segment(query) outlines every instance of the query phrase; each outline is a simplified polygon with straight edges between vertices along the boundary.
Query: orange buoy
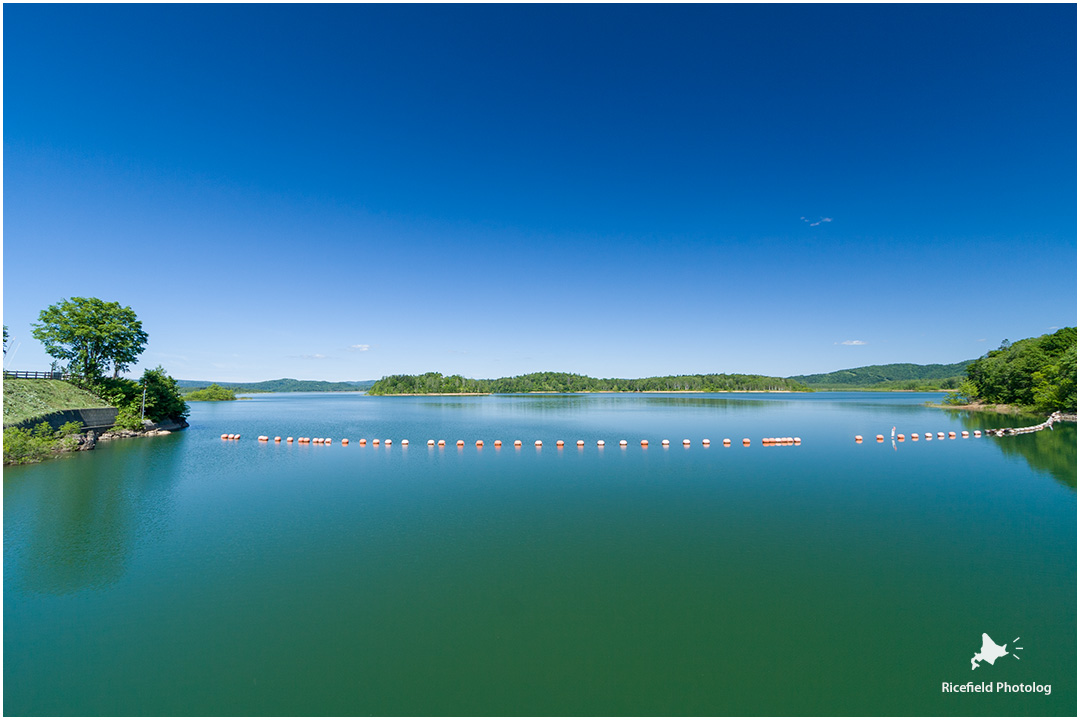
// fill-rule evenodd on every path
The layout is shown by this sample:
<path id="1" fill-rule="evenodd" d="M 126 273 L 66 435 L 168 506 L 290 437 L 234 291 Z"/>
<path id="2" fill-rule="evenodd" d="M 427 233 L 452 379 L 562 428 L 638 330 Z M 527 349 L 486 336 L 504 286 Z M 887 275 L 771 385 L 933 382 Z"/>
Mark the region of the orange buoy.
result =
<path id="1" fill-rule="evenodd" d="M 974 437 L 981 437 L 981 431 L 977 430 L 973 432 Z"/>
<path id="2" fill-rule="evenodd" d="M 557 440 L 556 445 L 556 446 L 561 448 L 562 447 L 564 446 L 564 441 L 562 440 Z"/>
<path id="3" fill-rule="evenodd" d="M 909 436 L 912 441 L 918 441 L 919 437 L 918 433 L 913 433 Z"/>
<path id="4" fill-rule="evenodd" d="M 706 438 L 702 440 L 703 447 L 704 446 L 709 446 L 710 444 L 710 440 L 707 438 Z"/>
<path id="5" fill-rule="evenodd" d="M 625 440 L 620 440 L 619 443 L 620 446 L 623 447 L 627 446 L 627 441 Z"/>
<path id="6" fill-rule="evenodd" d="M 649 444 L 648 440 L 643 439 L 643 440 L 640 441 L 641 446 L 643 447 L 647 447 Z"/>
<path id="7" fill-rule="evenodd" d="M 876 434 L 876 441 L 878 442 L 882 442 L 884 441 L 884 437 L 882 434 L 878 434 L 877 436 Z"/>
<path id="8" fill-rule="evenodd" d="M 730 446 L 731 442 L 730 438 L 724 438 L 722 442 L 724 446 Z"/>
<path id="9" fill-rule="evenodd" d="M 938 439 L 944 439 L 945 437 L 945 433 L 943 432 L 938 432 L 937 435 Z"/>
<path id="10" fill-rule="evenodd" d="M 345 438 L 343 438 L 341 442 L 342 445 L 345 446 L 349 445 L 349 439 Z"/>
<path id="11" fill-rule="evenodd" d="M 434 439 L 430 439 L 427 441 L 427 445 L 429 446 L 433 446 L 435 445 L 435 441 Z"/>
<path id="12" fill-rule="evenodd" d="M 409 440 L 407 439 L 402 439 L 401 441 L 401 445 L 404 446 L 408 446 L 409 444 Z"/>
<path id="13" fill-rule="evenodd" d="M 445 446 L 445 440 L 441 439 L 437 443 L 439 447 L 441 447 Z"/>
<path id="14" fill-rule="evenodd" d="M 227 440 L 228 438 L 228 434 L 221 434 L 221 436 L 220 436 L 222 440 Z"/>
<path id="15" fill-rule="evenodd" d="M 483 447 L 484 443 L 482 440 L 477 440 L 475 443 L 476 447 L 481 448 L 479 447 Z"/>
<path id="16" fill-rule="evenodd" d="M 362 446 L 365 446 L 367 442 L 365 438 L 362 438 L 358 440 L 358 444 Z"/>
<path id="17" fill-rule="evenodd" d="M 294 442 L 294 438 L 290 436 L 286 438 L 286 442 L 291 444 L 292 443 Z"/>
<path id="18" fill-rule="evenodd" d="M 969 436 L 969 432 L 967 431 L 962 431 L 961 433 L 961 437 L 964 438 L 968 438 Z"/>
<path id="19" fill-rule="evenodd" d="M 274 440 L 276 444 L 277 443 L 280 443 L 282 439 L 280 436 L 275 436 Z"/>
<path id="20" fill-rule="evenodd" d="M 500 440 L 495 440 L 494 442 L 494 446 L 497 448 L 501 447 L 502 445 L 502 441 Z"/>
<path id="21" fill-rule="evenodd" d="M 905 440 L 905 435 L 903 434 L 898 434 L 897 436 L 897 440 L 901 442 L 904 442 Z"/>
<path id="22" fill-rule="evenodd" d="M 464 445 L 464 441 L 462 440 L 458 440 L 455 444 L 459 447 L 463 447 Z"/>
<path id="23" fill-rule="evenodd" d="M 955 439 L 956 438 L 956 434 L 954 431 L 950 431 L 947 436 L 951 439 Z"/>
<path id="24" fill-rule="evenodd" d="M 688 439 L 684 439 L 681 443 L 685 446 L 689 446 L 691 443 L 692 442 Z"/>
<path id="25" fill-rule="evenodd" d="M 925 438 L 928 440 L 932 439 L 933 436 L 932 433 L 928 432 L 926 433 L 925 434 Z"/>
<path id="26" fill-rule="evenodd" d="M 522 443 L 522 441 L 520 440 L 514 440 L 513 444 L 514 444 L 515 447 L 521 447 Z"/>
<path id="27" fill-rule="evenodd" d="M 384 441 L 384 445 L 386 446 L 390 446 L 392 444 L 392 440 L 390 439 L 385 439 Z"/>
<path id="28" fill-rule="evenodd" d="M 603 440 L 598 440 L 597 442 L 597 446 L 599 447 L 603 447 L 605 445 L 605 441 Z"/>
<path id="29" fill-rule="evenodd" d="M 579 447 L 583 447 L 585 443 L 584 442 L 583 440 L 578 440 L 575 444 Z"/>
<path id="30" fill-rule="evenodd" d="M 269 437 L 264 435 L 261 435 L 256 439 L 260 442 L 267 442 L 269 441 Z"/>
<path id="31" fill-rule="evenodd" d="M 669 446 L 669 440 L 665 439 L 661 441 L 662 446 Z"/>
<path id="32" fill-rule="evenodd" d="M 774 439 L 768 438 L 762 438 L 762 444 L 764 445 L 768 445 L 772 444 L 773 440 Z"/>
<path id="33" fill-rule="evenodd" d="M 857 443 L 861 443 L 863 441 L 863 437 L 860 435 L 856 435 L 855 438 L 855 440 Z"/>
<path id="34" fill-rule="evenodd" d="M 541 440 L 536 440 L 534 444 L 537 447 L 541 447 L 543 443 L 542 442 Z"/>
<path id="35" fill-rule="evenodd" d="M 378 439 L 373 439 L 372 441 L 372 445 L 375 446 L 379 446 L 380 444 L 380 440 Z"/>
<path id="36" fill-rule="evenodd" d="M 797 445 L 801 444 L 801 438 L 799 437 L 795 437 L 793 438 L 793 442 L 796 446 Z"/>
<path id="37" fill-rule="evenodd" d="M 744 446 L 748 446 L 752 443 L 751 442 L 749 438 L 743 438 L 742 443 Z M 861 442 L 861 437 L 860 440 Z"/>
<path id="38" fill-rule="evenodd" d="M 332 439 L 328 437 L 329 438 L 323 438 L 323 443 L 324 445 L 328 445 L 332 444 Z"/>

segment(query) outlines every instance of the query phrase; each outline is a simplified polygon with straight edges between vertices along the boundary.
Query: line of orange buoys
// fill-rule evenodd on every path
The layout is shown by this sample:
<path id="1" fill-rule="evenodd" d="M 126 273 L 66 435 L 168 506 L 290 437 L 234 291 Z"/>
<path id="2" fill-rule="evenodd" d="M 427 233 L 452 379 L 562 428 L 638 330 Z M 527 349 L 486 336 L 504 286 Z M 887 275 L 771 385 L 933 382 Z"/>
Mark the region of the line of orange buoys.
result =
<path id="1" fill-rule="evenodd" d="M 332 439 L 328 437 L 295 437 L 289 436 L 284 439 L 285 444 L 318 445 L 333 445 Z M 800 445 L 802 441 L 800 437 L 766 437 L 761 440 L 763 447 Z M 388 438 L 382 440 L 375 438 L 371 440 L 372 447 L 391 447 L 395 441 Z M 426 444 L 430 447 L 446 447 L 446 439 L 429 439 Z M 221 440 L 239 440 L 240 434 L 221 434 Z M 271 439 L 269 435 L 260 435 L 257 441 L 261 443 L 269 443 Z M 733 444 L 731 438 L 724 438 L 721 443 L 727 448 Z M 689 439 L 684 439 L 680 442 L 684 448 L 690 447 L 693 442 Z M 628 440 L 621 439 L 617 443 L 622 449 L 629 446 Z M 359 438 L 356 443 L 362 447 L 368 444 L 367 438 Z M 650 443 L 649 439 L 642 439 L 639 444 L 643 448 L 648 448 Z M 748 448 L 751 444 L 751 438 L 742 438 L 742 445 Z M 562 440 L 557 440 L 555 446 L 561 450 L 567 444 Z M 711 440 L 705 437 L 700 443 L 705 447 L 711 446 Z M 667 438 L 660 442 L 666 450 L 672 444 Z M 585 447 L 585 441 L 580 439 L 574 442 L 579 449 Z M 476 448 L 483 448 L 486 443 L 482 440 L 475 440 Z M 465 446 L 465 440 L 458 440 L 454 443 L 459 449 Z M 348 446 L 351 441 L 347 438 L 342 438 L 340 442 L 341 446 Z M 503 440 L 494 440 L 493 445 L 497 448 L 502 448 Z M 522 440 L 514 440 L 512 444 L 516 448 L 522 447 Z M 543 440 L 536 440 L 534 444 L 536 448 L 543 448 Z M 272 438 L 277 445 L 282 442 L 282 436 L 276 436 Z M 596 445 L 602 449 L 605 445 L 605 440 L 597 440 Z M 409 440 L 403 439 L 398 442 L 404 447 L 408 447 Z M 861 443 L 863 439 L 861 435 L 856 435 L 856 442 Z M 884 435 L 877 435 L 877 441 L 883 441 Z M 938 433 L 938 438 L 945 438 L 945 433 Z M 933 434 L 927 433 L 925 438 L 930 439 Z M 903 442 L 905 436 L 901 435 L 897 438 Z M 956 437 L 955 433 L 950 432 L 948 437 Z M 964 431 L 961 436 L 968 437 L 968 432 Z M 975 431 L 976 438 L 980 435 L 979 431 Z M 913 434 L 911 439 L 917 439 L 917 435 Z"/>
<path id="2" fill-rule="evenodd" d="M 914 442 L 920 439 L 920 433 L 912 433 L 908 434 L 900 433 L 893 436 L 897 442 L 905 442 L 909 439 Z M 936 432 L 936 438 L 940 440 L 947 439 L 957 439 L 958 433 L 954 431 L 948 432 Z M 978 430 L 969 432 L 965 430 L 959 433 L 960 438 L 965 439 L 972 437 L 978 438 L 982 436 L 982 431 Z M 931 440 L 935 437 L 935 433 L 927 432 L 922 436 L 927 441 Z M 875 436 L 876 442 L 881 443 L 885 442 L 885 437 L 882 433 Z M 864 439 L 862 435 L 855 435 L 855 442 L 859 444 L 863 443 Z"/>

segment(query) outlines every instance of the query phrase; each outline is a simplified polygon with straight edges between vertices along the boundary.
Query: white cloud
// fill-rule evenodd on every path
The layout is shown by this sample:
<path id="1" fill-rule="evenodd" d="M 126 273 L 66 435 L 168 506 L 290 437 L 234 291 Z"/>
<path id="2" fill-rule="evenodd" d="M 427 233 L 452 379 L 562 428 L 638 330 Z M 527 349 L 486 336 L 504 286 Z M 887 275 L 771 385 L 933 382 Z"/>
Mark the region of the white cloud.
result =
<path id="1" fill-rule="evenodd" d="M 868 344 L 864 341 L 860 340 L 847 340 L 840 343 L 840 345 L 851 346 L 861 346 Z"/>
<path id="2" fill-rule="evenodd" d="M 823 223 L 829 223 L 833 222 L 833 218 L 825 217 L 821 217 L 816 221 L 812 221 L 805 217 L 799 218 L 804 222 L 808 223 L 812 227 L 817 226 Z"/>
<path id="3" fill-rule="evenodd" d="M 370 349 L 370 344 L 355 344 L 350 346 L 349 345 L 349 349 L 353 351 L 365 352 Z"/>

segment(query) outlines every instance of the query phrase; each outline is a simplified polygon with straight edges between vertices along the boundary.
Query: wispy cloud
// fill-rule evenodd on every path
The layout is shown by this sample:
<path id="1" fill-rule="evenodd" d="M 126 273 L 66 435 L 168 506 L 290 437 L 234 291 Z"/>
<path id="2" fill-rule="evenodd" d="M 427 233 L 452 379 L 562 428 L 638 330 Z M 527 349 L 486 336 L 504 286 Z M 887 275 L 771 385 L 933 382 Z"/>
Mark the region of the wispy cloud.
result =
<path id="1" fill-rule="evenodd" d="M 364 352 L 368 351 L 370 348 L 370 344 L 356 344 L 349 346 L 349 350 L 353 351 Z"/>
<path id="2" fill-rule="evenodd" d="M 806 217 L 799 218 L 804 222 L 809 224 L 812 227 L 820 225 L 823 223 L 829 223 L 833 222 L 833 218 L 825 217 L 819 217 L 819 219 L 815 221 L 811 220 Z"/>
<path id="3" fill-rule="evenodd" d="M 292 355 L 288 356 L 292 358 L 307 359 L 315 359 L 319 360 L 328 358 L 330 356 L 320 353 L 316 353 L 312 354 Z"/>
<path id="4" fill-rule="evenodd" d="M 988 340 L 985 338 L 980 338 L 982 339 L 977 339 L 976 342 L 985 342 Z"/>
<path id="5" fill-rule="evenodd" d="M 838 343 L 833 343 L 848 346 L 860 346 L 868 344 L 864 341 L 860 340 L 848 340 Z"/>

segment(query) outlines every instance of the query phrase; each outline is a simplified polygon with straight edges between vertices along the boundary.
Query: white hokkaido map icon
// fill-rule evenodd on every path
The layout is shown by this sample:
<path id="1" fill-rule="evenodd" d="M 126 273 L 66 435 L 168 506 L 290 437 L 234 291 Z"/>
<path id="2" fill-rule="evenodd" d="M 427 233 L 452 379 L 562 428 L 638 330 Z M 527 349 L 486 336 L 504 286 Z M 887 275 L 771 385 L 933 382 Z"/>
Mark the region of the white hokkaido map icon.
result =
<path id="1" fill-rule="evenodd" d="M 982 633 L 982 646 L 980 650 L 976 652 L 971 660 L 972 670 L 978 667 L 980 662 L 987 662 L 993 665 L 997 659 L 1005 656 L 1011 654 L 1006 645 L 998 645 L 992 640 L 988 634 Z M 1020 650 L 1024 648 L 1016 647 L 1014 649 Z M 1013 656 L 1019 658 L 1013 652 Z M 1015 642 L 1020 638 L 1016 638 Z"/>

